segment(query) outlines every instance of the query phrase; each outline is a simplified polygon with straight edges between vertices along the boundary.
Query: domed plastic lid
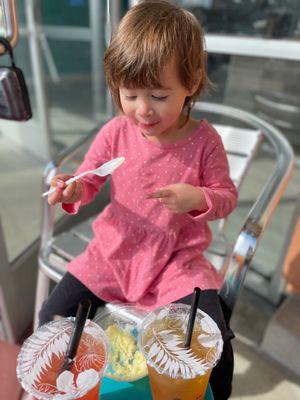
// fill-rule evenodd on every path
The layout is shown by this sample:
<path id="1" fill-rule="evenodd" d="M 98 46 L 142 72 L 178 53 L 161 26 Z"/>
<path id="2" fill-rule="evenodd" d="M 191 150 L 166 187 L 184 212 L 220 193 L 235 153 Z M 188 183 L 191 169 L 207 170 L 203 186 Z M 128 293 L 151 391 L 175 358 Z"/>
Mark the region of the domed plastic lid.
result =
<path id="1" fill-rule="evenodd" d="M 199 309 L 197 310 L 191 344 L 189 348 L 184 346 L 187 327 L 190 311 L 190 306 L 178 303 L 162 307 L 149 314 L 144 320 L 140 328 L 139 341 L 139 346 L 143 352 L 147 360 L 148 365 L 161 374 L 166 374 L 173 378 L 190 379 L 200 375 L 204 375 L 215 366 L 221 355 L 223 348 L 223 342 L 220 330 L 217 325 L 209 315 Z"/>
<path id="2" fill-rule="evenodd" d="M 33 333 L 24 343 L 19 354 L 17 361 L 17 376 L 24 390 L 31 394 L 36 398 L 42 400 L 48 399 L 55 400 L 68 400 L 80 398 L 87 393 L 97 385 L 104 373 L 107 364 L 108 354 L 108 343 L 106 335 L 98 325 L 87 319 L 81 338 L 78 349 L 71 368 L 67 371 L 61 372 L 64 356 L 66 352 L 73 326 L 74 318 L 65 318 L 55 321 L 53 321 L 42 326 Z"/>

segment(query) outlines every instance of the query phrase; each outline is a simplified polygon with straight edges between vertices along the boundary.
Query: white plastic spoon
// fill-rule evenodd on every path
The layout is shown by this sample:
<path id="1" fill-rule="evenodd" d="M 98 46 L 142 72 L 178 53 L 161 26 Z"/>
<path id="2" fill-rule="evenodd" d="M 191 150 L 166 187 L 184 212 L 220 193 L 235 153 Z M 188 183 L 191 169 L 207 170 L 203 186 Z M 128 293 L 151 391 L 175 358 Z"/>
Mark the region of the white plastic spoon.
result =
<path id="1" fill-rule="evenodd" d="M 116 158 L 111 160 L 107 162 L 106 162 L 96 169 L 83 172 L 78 175 L 71 178 L 64 182 L 67 186 L 68 185 L 82 177 L 88 174 L 94 174 L 103 177 L 113 173 L 125 160 L 125 158 L 123 157 L 118 157 Z M 56 187 L 54 187 L 41 195 L 44 197 L 51 193 L 52 193 L 56 191 Z"/>

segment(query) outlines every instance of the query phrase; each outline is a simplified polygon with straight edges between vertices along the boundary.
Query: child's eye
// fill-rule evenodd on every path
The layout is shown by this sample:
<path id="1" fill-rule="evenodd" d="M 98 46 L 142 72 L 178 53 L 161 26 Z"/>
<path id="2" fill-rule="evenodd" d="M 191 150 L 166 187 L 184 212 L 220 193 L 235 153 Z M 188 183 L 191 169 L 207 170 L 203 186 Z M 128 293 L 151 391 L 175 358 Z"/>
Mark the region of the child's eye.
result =
<path id="1" fill-rule="evenodd" d="M 128 100 L 135 100 L 137 96 L 131 96 L 127 95 L 124 97 Z"/>
<path id="2" fill-rule="evenodd" d="M 169 97 L 167 96 L 158 96 L 152 95 L 153 99 L 154 99 L 158 101 L 163 101 L 167 99 Z"/>

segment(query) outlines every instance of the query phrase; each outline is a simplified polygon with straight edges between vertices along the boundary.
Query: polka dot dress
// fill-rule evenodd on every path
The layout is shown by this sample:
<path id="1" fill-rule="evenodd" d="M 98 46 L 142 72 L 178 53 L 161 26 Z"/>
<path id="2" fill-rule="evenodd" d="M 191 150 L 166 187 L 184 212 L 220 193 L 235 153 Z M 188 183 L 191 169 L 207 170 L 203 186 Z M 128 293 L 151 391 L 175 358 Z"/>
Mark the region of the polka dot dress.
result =
<path id="1" fill-rule="evenodd" d="M 101 299 L 112 302 L 130 302 L 150 310 L 173 301 L 190 293 L 195 286 L 206 288 L 218 288 L 222 281 L 212 265 L 204 258 L 203 253 L 210 243 L 212 237 L 207 221 L 224 217 L 232 211 L 237 202 L 237 191 L 229 176 L 227 159 L 220 137 L 211 125 L 205 120 L 200 121 L 197 129 L 189 136 L 174 143 L 162 144 L 147 140 L 127 117 L 122 116 L 113 119 L 103 127 L 95 139 L 77 173 L 94 168 L 115 157 L 124 156 L 126 161 L 111 175 L 111 202 L 95 220 L 93 224 L 94 236 L 86 250 L 68 265 L 68 270 Z M 169 184 L 180 182 L 202 187 L 209 209 L 203 213 L 195 211 L 183 214 L 172 213 L 158 199 L 148 199 L 147 195 Z M 76 213 L 80 207 L 90 202 L 99 191 L 105 179 L 91 174 L 82 179 L 84 186 L 84 197 L 79 203 L 62 205 L 68 213 Z"/>

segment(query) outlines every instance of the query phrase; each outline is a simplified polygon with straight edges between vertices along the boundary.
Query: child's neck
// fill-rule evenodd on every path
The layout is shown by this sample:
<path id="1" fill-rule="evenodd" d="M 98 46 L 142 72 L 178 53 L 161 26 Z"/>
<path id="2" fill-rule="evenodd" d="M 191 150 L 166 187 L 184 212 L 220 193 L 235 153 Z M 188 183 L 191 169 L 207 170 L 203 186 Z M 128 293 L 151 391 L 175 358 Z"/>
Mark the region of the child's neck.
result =
<path id="1" fill-rule="evenodd" d="M 199 121 L 196 120 L 189 117 L 186 123 L 185 123 L 186 116 L 180 117 L 175 126 L 168 131 L 164 132 L 157 136 L 150 136 L 144 135 L 148 140 L 159 143 L 164 144 L 174 143 L 191 135 L 199 125 Z"/>

